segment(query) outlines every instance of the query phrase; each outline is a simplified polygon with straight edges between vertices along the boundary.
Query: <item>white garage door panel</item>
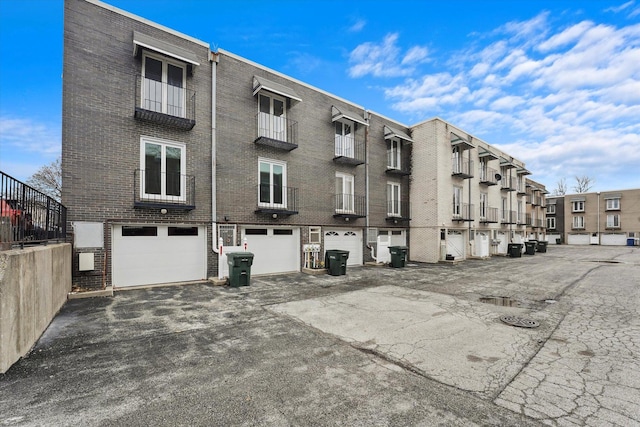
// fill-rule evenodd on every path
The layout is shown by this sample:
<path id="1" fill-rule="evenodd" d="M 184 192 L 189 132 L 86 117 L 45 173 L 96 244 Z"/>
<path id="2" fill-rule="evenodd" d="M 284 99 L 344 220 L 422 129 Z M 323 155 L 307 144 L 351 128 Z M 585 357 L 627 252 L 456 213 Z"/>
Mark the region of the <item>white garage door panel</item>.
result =
<path id="1" fill-rule="evenodd" d="M 555 239 L 561 238 L 561 235 L 557 233 L 550 233 L 548 234 L 547 235 L 547 239 L 550 245 L 551 244 L 556 244 L 557 240 Z"/>
<path id="2" fill-rule="evenodd" d="M 300 235 L 299 228 L 245 227 L 242 232 L 247 241 L 248 251 L 254 254 L 254 258 L 251 270 L 251 275 L 262 274 L 270 274 L 300 271 Z"/>
<path id="3" fill-rule="evenodd" d="M 589 245 L 590 243 L 590 235 L 588 234 L 568 234 L 567 239 L 567 243 L 571 245 Z"/>
<path id="4" fill-rule="evenodd" d="M 453 255 L 457 259 L 465 259 L 465 252 L 464 235 L 459 231 L 454 231 L 450 230 L 447 235 L 447 239 L 446 244 L 447 254 Z"/>
<path id="5" fill-rule="evenodd" d="M 123 235 L 123 229 L 141 228 L 137 226 L 115 225 L 113 229 L 112 274 L 113 286 L 122 287 L 199 280 L 206 279 L 206 233 L 204 227 L 164 226 L 143 226 L 150 230 L 155 229 L 156 235 Z M 181 235 L 181 233 L 170 235 L 169 228 L 180 230 L 193 229 L 197 230 L 197 235 Z"/>
<path id="6" fill-rule="evenodd" d="M 362 247 L 363 243 L 362 238 L 362 230 L 353 230 L 337 229 L 335 230 L 326 230 L 324 234 L 324 246 L 325 250 L 334 249 L 349 251 L 349 257 L 346 264 L 355 266 L 363 264 L 363 256 Z"/>
<path id="7" fill-rule="evenodd" d="M 615 233 L 611 234 L 602 234 L 601 239 L 601 245 L 610 245 L 623 246 L 627 244 L 627 236 L 623 233 Z"/>

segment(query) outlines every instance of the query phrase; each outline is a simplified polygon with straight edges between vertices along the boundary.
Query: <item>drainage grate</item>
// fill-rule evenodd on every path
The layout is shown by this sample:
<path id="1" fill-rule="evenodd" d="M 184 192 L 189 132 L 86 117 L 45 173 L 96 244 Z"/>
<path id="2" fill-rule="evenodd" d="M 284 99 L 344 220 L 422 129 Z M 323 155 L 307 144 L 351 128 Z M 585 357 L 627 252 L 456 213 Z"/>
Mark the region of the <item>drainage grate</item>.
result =
<path id="1" fill-rule="evenodd" d="M 507 315 L 499 317 L 501 321 L 510 325 L 518 327 L 531 328 L 535 328 L 539 326 L 539 322 L 533 320 Z"/>

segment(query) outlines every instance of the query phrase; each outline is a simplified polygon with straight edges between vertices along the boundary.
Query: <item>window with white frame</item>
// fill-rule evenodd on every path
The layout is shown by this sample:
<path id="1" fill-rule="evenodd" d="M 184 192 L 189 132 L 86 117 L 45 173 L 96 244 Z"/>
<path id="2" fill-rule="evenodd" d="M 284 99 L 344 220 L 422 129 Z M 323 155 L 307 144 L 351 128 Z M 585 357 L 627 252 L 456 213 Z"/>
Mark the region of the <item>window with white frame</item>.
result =
<path id="1" fill-rule="evenodd" d="M 481 220 L 486 218 L 488 193 L 480 193 L 480 204 L 479 202 L 480 210 L 480 216 Z"/>
<path id="2" fill-rule="evenodd" d="M 547 219 L 546 217 L 547 223 L 547 228 L 550 229 L 555 229 L 556 227 L 556 218 L 554 217 L 548 217 Z"/>
<path id="3" fill-rule="evenodd" d="M 573 216 L 572 221 L 572 228 L 575 229 L 584 229 L 585 227 L 585 225 L 584 216 Z"/>
<path id="4" fill-rule="evenodd" d="M 606 227 L 609 228 L 620 228 L 620 215 L 618 214 L 608 214 L 606 220 Z"/>
<path id="5" fill-rule="evenodd" d="M 142 86 L 141 107 L 147 110 L 166 114 L 179 117 L 185 117 L 186 112 L 185 107 L 186 102 L 185 98 L 186 76 L 185 64 L 171 60 L 165 57 L 147 52 L 143 53 L 142 72 Z"/>
<path id="6" fill-rule="evenodd" d="M 459 146 L 455 146 L 452 150 L 452 167 L 453 167 L 452 171 L 457 174 L 463 172 L 463 150 L 461 150 Z"/>
<path id="7" fill-rule="evenodd" d="M 396 183 L 389 182 L 387 185 L 387 210 L 388 216 L 401 216 L 401 205 L 400 201 L 401 193 L 401 189 L 400 184 Z"/>
<path id="8" fill-rule="evenodd" d="M 551 204 L 547 206 L 547 214 L 555 214 L 556 212 L 556 206 L 555 204 Z"/>
<path id="9" fill-rule="evenodd" d="M 258 126 L 258 132 L 259 136 L 269 138 L 280 141 L 287 141 L 286 108 L 286 99 L 269 93 L 260 92 L 258 96 L 258 107 L 259 111 Z"/>
<path id="10" fill-rule="evenodd" d="M 389 140 L 388 139 L 389 146 L 388 144 L 387 157 L 387 169 L 401 169 L 401 144 L 400 139 L 394 138 Z"/>
<path id="11" fill-rule="evenodd" d="M 353 158 L 355 153 L 354 144 L 354 128 L 353 123 L 338 121 L 334 121 L 335 131 L 335 154 L 336 156 Z"/>
<path id="12" fill-rule="evenodd" d="M 503 220 L 507 220 L 508 202 L 507 198 L 506 197 L 502 197 L 501 202 L 501 219 Z"/>
<path id="13" fill-rule="evenodd" d="M 286 173 L 286 163 L 275 160 L 260 158 L 258 162 L 259 183 L 258 190 L 258 201 L 260 206 L 267 207 L 286 208 L 287 204 L 286 195 L 286 184 L 287 180 Z"/>
<path id="14" fill-rule="evenodd" d="M 522 200 L 518 200 L 517 205 L 517 221 L 519 224 L 523 224 L 524 223 L 524 219 L 523 217 L 524 213 L 523 208 L 523 204 Z"/>
<path id="15" fill-rule="evenodd" d="M 150 137 L 141 137 L 141 156 L 140 161 L 141 177 L 140 181 L 142 198 L 149 200 L 160 200 L 176 202 L 180 202 L 185 200 L 186 181 L 185 177 L 186 161 L 185 146 L 182 144 Z"/>
<path id="16" fill-rule="evenodd" d="M 620 210 L 620 199 L 618 198 L 614 198 L 610 199 L 606 199 L 606 210 Z"/>
<path id="17" fill-rule="evenodd" d="M 479 165 L 480 181 L 487 181 L 488 176 L 487 161 L 485 158 L 480 158 Z"/>
<path id="18" fill-rule="evenodd" d="M 336 173 L 336 211 L 345 213 L 354 212 L 354 176 L 352 175 L 341 173 Z"/>
<path id="19" fill-rule="evenodd" d="M 573 201 L 572 204 L 572 212 L 584 212 L 585 202 L 583 201 Z"/>
<path id="20" fill-rule="evenodd" d="M 462 197 L 463 195 L 462 191 L 463 191 L 462 187 L 455 186 L 454 188 L 453 186 L 453 216 L 454 218 L 461 217 L 462 213 Z"/>

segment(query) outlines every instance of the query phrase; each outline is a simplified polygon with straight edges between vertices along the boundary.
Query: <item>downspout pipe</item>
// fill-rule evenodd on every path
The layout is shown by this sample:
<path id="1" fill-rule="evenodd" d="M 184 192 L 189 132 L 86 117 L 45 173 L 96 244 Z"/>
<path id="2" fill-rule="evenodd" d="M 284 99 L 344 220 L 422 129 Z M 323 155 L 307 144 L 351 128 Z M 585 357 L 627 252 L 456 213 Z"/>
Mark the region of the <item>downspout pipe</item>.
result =
<path id="1" fill-rule="evenodd" d="M 366 226 L 365 237 L 366 247 L 370 250 L 372 259 L 377 263 L 377 258 L 374 252 L 374 247 L 369 244 L 368 239 L 369 230 L 370 224 L 370 191 L 369 168 L 369 126 L 365 126 L 365 193 L 366 213 L 365 222 Z M 367 123 L 369 123 L 370 117 L 369 111 L 365 110 L 364 113 L 364 117 Z"/>
<path id="2" fill-rule="evenodd" d="M 211 73 L 212 78 L 211 83 L 211 191 L 212 231 L 212 240 L 211 244 L 213 252 L 217 254 L 221 253 L 222 245 L 221 239 L 217 239 L 217 178 L 216 157 L 217 153 L 216 148 L 217 144 L 216 117 L 216 111 L 217 101 L 216 97 L 217 85 L 217 65 L 219 61 L 219 56 L 217 53 L 210 51 Z M 220 272 L 220 265 L 218 269 Z"/>

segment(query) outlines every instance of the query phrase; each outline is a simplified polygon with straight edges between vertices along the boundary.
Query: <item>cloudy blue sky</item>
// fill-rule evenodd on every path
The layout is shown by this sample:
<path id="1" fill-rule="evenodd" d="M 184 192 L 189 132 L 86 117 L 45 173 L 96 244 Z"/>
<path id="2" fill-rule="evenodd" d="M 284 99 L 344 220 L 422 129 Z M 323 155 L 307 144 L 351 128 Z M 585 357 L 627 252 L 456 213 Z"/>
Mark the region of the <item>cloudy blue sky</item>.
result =
<path id="1" fill-rule="evenodd" d="M 109 4 L 177 30 L 234 53 L 352 101 L 378 113 L 409 125 L 437 116 L 523 160 L 535 179 L 553 190 L 560 179 L 566 178 L 570 191 L 575 176 L 588 176 L 595 180 L 594 191 L 640 188 L 640 0 L 618 1 L 529 0 L 441 1 L 370 1 L 242 0 L 208 2 L 196 0 L 107 0 Z M 0 0 L 0 170 L 23 180 L 59 155 L 61 140 L 61 113 L 63 5 L 62 0 Z"/>

